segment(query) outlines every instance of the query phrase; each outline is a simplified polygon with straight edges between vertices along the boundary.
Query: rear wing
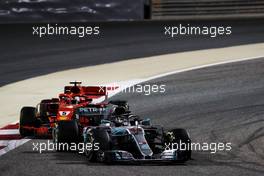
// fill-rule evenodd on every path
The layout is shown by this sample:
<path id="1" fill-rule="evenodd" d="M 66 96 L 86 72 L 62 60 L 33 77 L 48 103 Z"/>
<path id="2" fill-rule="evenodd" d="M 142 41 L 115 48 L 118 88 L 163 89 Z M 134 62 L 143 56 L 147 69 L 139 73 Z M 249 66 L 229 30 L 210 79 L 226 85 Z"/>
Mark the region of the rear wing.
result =
<path id="1" fill-rule="evenodd" d="M 102 95 L 107 95 L 107 87 L 101 86 L 65 86 L 64 91 L 65 94 L 74 93 L 78 93 L 77 92 L 81 94 L 88 95 L 96 95 L 100 96 L 98 95 L 104 96 Z M 76 89 L 80 89 L 78 90 L 76 92 Z M 73 91 L 74 89 L 74 92 Z"/>
<path id="2" fill-rule="evenodd" d="M 105 97 L 103 98 L 105 99 L 100 101 L 104 101 L 108 99 L 107 87 L 101 86 L 89 86 L 84 88 L 85 95 L 92 99 L 99 99 L 103 97 Z"/>
<path id="3" fill-rule="evenodd" d="M 89 86 L 87 87 L 83 87 L 84 91 L 84 94 L 90 96 L 102 96 L 107 95 L 107 88 L 103 86 Z"/>
<path id="4" fill-rule="evenodd" d="M 107 87 L 101 86 L 65 86 L 64 89 L 64 93 L 67 94 L 72 94 L 70 93 L 84 95 L 91 99 L 97 99 L 103 97 L 104 95 L 106 100 L 108 96 L 107 89 Z"/>

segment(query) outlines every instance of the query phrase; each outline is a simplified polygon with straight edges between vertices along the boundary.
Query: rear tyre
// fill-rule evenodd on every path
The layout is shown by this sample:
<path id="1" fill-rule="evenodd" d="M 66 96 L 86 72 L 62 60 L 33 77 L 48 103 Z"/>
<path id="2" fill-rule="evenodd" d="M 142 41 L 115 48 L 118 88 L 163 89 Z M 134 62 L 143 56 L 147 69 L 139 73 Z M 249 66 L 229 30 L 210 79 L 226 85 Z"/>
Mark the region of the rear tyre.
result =
<path id="1" fill-rule="evenodd" d="M 78 141 L 79 137 L 79 133 L 78 126 L 77 122 L 73 120 L 74 121 L 59 121 L 55 128 L 53 130 L 53 141 L 56 146 L 56 150 L 59 151 L 68 151 L 69 149 L 69 145 L 67 144 L 79 142 Z"/>
<path id="2" fill-rule="evenodd" d="M 34 131 L 26 128 L 27 127 L 34 127 L 36 125 L 37 121 L 35 113 L 36 112 L 36 108 L 32 107 L 24 107 L 21 109 L 20 116 L 19 129 L 20 135 L 24 137 L 29 136 L 30 136 L 34 135 Z"/>
<path id="3" fill-rule="evenodd" d="M 91 150 L 85 150 L 85 153 L 87 157 L 90 162 L 105 162 L 105 151 L 112 149 L 111 148 L 111 139 L 108 132 L 107 133 L 107 129 L 97 128 L 99 129 L 91 129 L 87 131 L 86 135 L 86 139 L 84 142 L 86 146 L 88 142 L 92 146 Z"/>

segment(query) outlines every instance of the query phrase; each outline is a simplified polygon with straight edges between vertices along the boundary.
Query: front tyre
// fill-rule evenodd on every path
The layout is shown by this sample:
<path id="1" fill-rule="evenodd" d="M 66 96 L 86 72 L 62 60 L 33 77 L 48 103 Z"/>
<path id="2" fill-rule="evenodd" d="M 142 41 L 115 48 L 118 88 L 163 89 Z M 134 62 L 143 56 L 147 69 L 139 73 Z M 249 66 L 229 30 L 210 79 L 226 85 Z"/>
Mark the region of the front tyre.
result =
<path id="1" fill-rule="evenodd" d="M 190 137 L 188 133 L 185 129 L 177 128 L 178 129 L 173 129 L 168 131 L 165 136 L 165 142 L 170 143 L 177 143 L 179 147 L 180 145 L 185 147 L 183 148 L 186 150 L 179 150 L 178 153 L 179 160 L 183 162 L 187 162 L 186 161 L 191 159 L 191 154 L 192 152 L 190 146 L 191 148 L 191 141 Z"/>
<path id="2" fill-rule="evenodd" d="M 99 128 L 95 129 L 88 129 L 85 135 L 85 139 L 84 142 L 86 146 L 89 142 L 92 146 L 91 150 L 85 150 L 85 152 L 87 159 L 91 162 L 104 162 L 105 160 L 105 151 L 110 150 L 111 146 L 111 139 L 108 132 L 107 133 L 107 129 L 102 128 Z"/>
<path id="3" fill-rule="evenodd" d="M 59 151 L 68 151 L 69 149 L 69 145 L 67 144 L 78 142 L 79 137 L 79 133 L 78 126 L 77 122 L 73 120 L 74 121 L 60 121 L 56 124 L 54 129 L 53 130 L 53 141 L 56 146 L 56 150 Z"/>

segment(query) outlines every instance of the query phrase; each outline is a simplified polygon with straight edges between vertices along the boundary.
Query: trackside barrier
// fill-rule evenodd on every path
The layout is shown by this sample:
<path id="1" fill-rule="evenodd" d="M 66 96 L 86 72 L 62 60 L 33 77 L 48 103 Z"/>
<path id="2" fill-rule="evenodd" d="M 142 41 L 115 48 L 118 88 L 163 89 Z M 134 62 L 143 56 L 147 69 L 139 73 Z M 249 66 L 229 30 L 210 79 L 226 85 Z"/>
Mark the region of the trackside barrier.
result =
<path id="1" fill-rule="evenodd" d="M 113 21 L 136 20 L 144 20 L 144 4 L 145 0 L 0 0 L 0 23 L 25 22 L 75 22 L 98 21 Z"/>
<path id="2" fill-rule="evenodd" d="M 151 19 L 168 19 L 193 18 L 201 18 L 205 17 L 210 18 L 214 18 L 218 17 L 221 18 L 228 17 L 226 18 L 235 17 L 264 17 L 264 0 L 151 0 Z"/>

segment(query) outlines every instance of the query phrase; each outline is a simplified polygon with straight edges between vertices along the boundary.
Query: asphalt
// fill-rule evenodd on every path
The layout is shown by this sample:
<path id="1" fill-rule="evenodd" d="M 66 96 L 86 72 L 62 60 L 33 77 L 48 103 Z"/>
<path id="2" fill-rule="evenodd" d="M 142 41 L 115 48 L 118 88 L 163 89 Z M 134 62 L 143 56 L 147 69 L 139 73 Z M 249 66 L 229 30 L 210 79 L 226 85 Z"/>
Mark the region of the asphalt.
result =
<path id="1" fill-rule="evenodd" d="M 147 117 L 151 118 L 154 124 L 159 124 L 169 128 L 178 127 L 186 128 L 190 133 L 193 142 L 205 142 L 209 143 L 220 142 L 232 142 L 232 151 L 219 151 L 214 154 L 204 151 L 194 151 L 192 160 L 183 165 L 156 166 L 151 165 L 137 166 L 109 166 L 98 164 L 92 164 L 86 161 L 85 157 L 76 153 L 68 153 L 46 152 L 40 154 L 36 151 L 32 151 L 33 146 L 32 142 L 48 142 L 45 140 L 33 140 L 6 154 L 0 157 L 0 164 L 1 175 L 93 175 L 185 175 L 237 175 L 246 176 L 263 175 L 264 171 L 264 152 L 263 148 L 264 142 L 264 122 L 263 118 L 264 108 L 264 59 L 258 59 L 256 60 L 246 61 L 205 68 L 186 72 L 165 77 L 150 81 L 144 84 L 149 84 L 166 85 L 166 89 L 165 93 L 154 93 L 148 96 L 138 93 L 121 93 L 114 97 L 114 99 L 124 99 L 129 101 L 131 110 L 143 117 Z"/>
<path id="2" fill-rule="evenodd" d="M 10 83 L 58 71 L 88 66 L 114 62 L 142 57 L 196 50 L 231 46 L 262 42 L 264 41 L 263 33 L 264 27 L 263 19 L 245 19 L 243 20 L 231 20 L 221 21 L 217 20 L 197 21 L 159 21 L 127 22 L 100 23 L 58 24 L 58 26 L 99 26 L 101 33 L 99 36 L 92 36 L 83 38 L 79 38 L 75 36 L 48 36 L 40 38 L 32 35 L 32 26 L 43 26 L 47 24 L 0 24 L 0 87 Z M 184 25 L 197 26 L 232 26 L 232 34 L 228 36 L 221 36 L 214 38 L 207 36 L 179 36 L 172 39 L 164 35 L 164 26 L 178 26 L 180 23 Z"/>

